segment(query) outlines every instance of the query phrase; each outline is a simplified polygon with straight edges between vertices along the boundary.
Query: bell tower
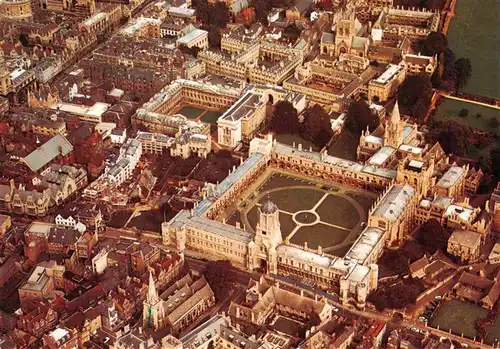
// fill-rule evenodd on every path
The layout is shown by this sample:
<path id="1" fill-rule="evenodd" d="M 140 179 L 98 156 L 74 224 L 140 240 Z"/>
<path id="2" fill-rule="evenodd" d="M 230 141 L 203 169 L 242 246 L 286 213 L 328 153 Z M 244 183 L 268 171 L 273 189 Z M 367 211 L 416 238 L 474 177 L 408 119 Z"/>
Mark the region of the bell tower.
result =
<path id="1" fill-rule="evenodd" d="M 276 251 L 276 247 L 283 242 L 281 232 L 279 217 L 279 209 L 272 201 L 268 200 L 259 208 L 259 222 L 256 228 L 255 245 L 258 252 L 256 257 L 261 260 L 265 258 L 267 262 L 268 272 L 275 273 L 277 269 Z"/>
<path id="2" fill-rule="evenodd" d="M 355 16 L 354 11 L 350 10 L 349 13 L 344 13 L 341 19 L 339 19 L 336 25 L 335 36 L 335 41 L 336 53 L 338 57 L 342 54 L 349 53 L 351 46 L 352 41 L 355 34 Z"/>
<path id="3" fill-rule="evenodd" d="M 143 303 L 143 327 L 149 327 L 156 330 L 162 327 L 165 316 L 163 304 L 163 301 L 158 295 L 153 278 L 151 271 L 150 270 L 148 290 L 145 301 Z"/>
<path id="4" fill-rule="evenodd" d="M 257 228 L 257 235 L 264 241 L 267 248 L 274 246 L 274 247 L 281 243 L 282 243 L 282 238 L 279 217 L 279 210 L 277 206 L 272 201 L 268 200 L 259 208 L 259 222 Z"/>

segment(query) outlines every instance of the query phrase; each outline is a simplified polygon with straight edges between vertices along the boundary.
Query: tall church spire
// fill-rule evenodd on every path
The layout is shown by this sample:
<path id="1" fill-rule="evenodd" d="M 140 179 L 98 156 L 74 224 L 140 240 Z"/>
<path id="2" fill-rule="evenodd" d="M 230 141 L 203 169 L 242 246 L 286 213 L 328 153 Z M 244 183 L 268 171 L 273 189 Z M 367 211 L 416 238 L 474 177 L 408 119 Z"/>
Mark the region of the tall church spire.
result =
<path id="1" fill-rule="evenodd" d="M 397 100 L 389 120 L 386 121 L 384 133 L 384 146 L 389 146 L 395 148 L 399 147 L 403 141 L 403 123 L 400 116 L 399 107 Z"/>
<path id="2" fill-rule="evenodd" d="M 148 291 L 147 295 L 146 300 L 149 304 L 156 304 L 159 300 L 159 298 L 153 278 L 152 273 L 150 270 L 149 280 Z"/>
<path id="3" fill-rule="evenodd" d="M 399 109 L 398 101 L 396 101 L 394 108 L 392 112 L 390 120 L 390 124 L 395 125 L 399 124 L 401 120 Z"/>

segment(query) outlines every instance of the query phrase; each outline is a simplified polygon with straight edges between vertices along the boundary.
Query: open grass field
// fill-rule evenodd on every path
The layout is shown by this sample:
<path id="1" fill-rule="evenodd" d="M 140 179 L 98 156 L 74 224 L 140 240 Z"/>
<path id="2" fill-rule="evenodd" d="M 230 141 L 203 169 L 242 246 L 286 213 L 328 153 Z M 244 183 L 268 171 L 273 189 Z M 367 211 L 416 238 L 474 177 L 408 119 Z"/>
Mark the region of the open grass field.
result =
<path id="1" fill-rule="evenodd" d="M 500 133 L 500 127 L 495 130 L 488 125 L 491 118 L 497 118 L 500 122 L 500 110 L 465 102 L 445 98 L 439 107 L 435 116 L 436 120 L 440 120 L 444 121 L 449 120 L 453 120 L 460 123 L 466 124 L 473 128 L 495 133 Z M 467 117 L 463 118 L 458 116 L 461 109 L 467 109 L 469 112 Z M 479 118 L 475 114 L 482 114 Z"/>
<path id="2" fill-rule="evenodd" d="M 498 52 L 500 45 L 500 37 L 498 34 L 498 22 L 500 10 L 500 2 L 497 0 L 461 0 L 457 2 L 455 10 L 455 16 L 452 20 L 447 35 L 449 46 L 455 53 L 457 57 L 466 57 L 470 59 L 472 66 L 472 76 L 468 84 L 464 89 L 464 92 L 492 97 L 500 97 L 500 62 Z"/>
<path id="3" fill-rule="evenodd" d="M 464 337 L 473 338 L 477 335 L 475 324 L 477 320 L 484 317 L 488 314 L 487 310 L 471 303 L 457 300 L 450 300 L 441 305 L 434 316 L 429 323 L 430 326 L 437 328 L 437 326 L 444 331 L 448 331 L 451 329 L 452 333 L 459 335 L 463 333 Z"/>
<path id="4" fill-rule="evenodd" d="M 486 107 L 456 100 L 444 99 L 439 107 L 434 119 L 444 121 L 451 120 L 468 125 L 473 128 L 490 132 L 500 134 L 500 127 L 493 129 L 489 124 L 490 119 L 494 117 L 500 121 L 500 110 Z M 491 149 L 500 146 L 500 141 L 494 140 L 490 145 L 485 148 L 481 149 L 471 145 L 468 152 L 467 156 L 473 159 L 478 159 L 482 156 L 488 158 L 490 154 Z M 467 109 L 469 112 L 467 117 L 463 118 L 458 116 L 460 109 Z M 482 117 L 477 117 L 478 112 Z"/>

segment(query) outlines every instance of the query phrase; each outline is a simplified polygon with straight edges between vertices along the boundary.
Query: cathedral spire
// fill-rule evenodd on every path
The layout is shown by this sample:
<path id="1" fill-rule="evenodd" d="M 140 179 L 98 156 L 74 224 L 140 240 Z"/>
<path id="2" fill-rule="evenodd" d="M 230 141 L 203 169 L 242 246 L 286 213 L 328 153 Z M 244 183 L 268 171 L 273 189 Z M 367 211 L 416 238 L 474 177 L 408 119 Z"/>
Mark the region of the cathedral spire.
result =
<path id="1" fill-rule="evenodd" d="M 156 304 L 159 300 L 158 294 L 156 289 L 152 274 L 152 273 L 150 270 L 149 279 L 148 291 L 147 295 L 146 300 L 149 304 Z"/>
<path id="2" fill-rule="evenodd" d="M 391 125 L 397 125 L 401 121 L 399 109 L 398 101 L 396 101 L 394 108 L 391 115 L 390 122 Z"/>

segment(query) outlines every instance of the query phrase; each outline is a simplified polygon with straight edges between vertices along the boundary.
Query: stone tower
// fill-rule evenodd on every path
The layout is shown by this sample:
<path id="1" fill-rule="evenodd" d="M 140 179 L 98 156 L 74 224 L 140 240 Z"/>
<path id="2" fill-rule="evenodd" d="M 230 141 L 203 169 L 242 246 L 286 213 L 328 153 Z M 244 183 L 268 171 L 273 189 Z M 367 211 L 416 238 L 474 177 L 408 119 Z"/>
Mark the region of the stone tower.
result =
<path id="1" fill-rule="evenodd" d="M 279 210 L 277 206 L 272 201 L 268 200 L 259 208 L 259 223 L 257 227 L 257 233 L 265 243 L 268 247 L 273 246 L 275 247 L 282 242 L 281 230 L 280 226 L 279 215 Z"/>
<path id="2" fill-rule="evenodd" d="M 428 161 L 407 159 L 399 162 L 397 169 L 396 182 L 401 184 L 406 183 L 416 189 L 418 195 L 427 195 L 429 189 L 432 185 L 432 181 L 435 165 L 434 158 L 430 158 Z"/>
<path id="3" fill-rule="evenodd" d="M 335 43 L 337 57 L 338 56 L 345 53 L 349 53 L 351 46 L 352 41 L 355 34 L 355 20 L 356 22 L 354 11 L 349 11 L 348 13 L 344 13 L 341 19 L 337 22 L 336 26 L 335 35 Z"/>
<path id="4" fill-rule="evenodd" d="M 398 103 L 397 101 L 390 117 L 387 121 L 385 125 L 384 138 L 384 146 L 389 146 L 394 148 L 398 148 L 402 144 L 403 140 L 403 123 L 401 120 Z"/>
<path id="5" fill-rule="evenodd" d="M 272 201 L 268 200 L 259 208 L 259 222 L 256 228 L 255 244 L 259 252 L 256 257 L 261 260 L 265 258 L 267 265 L 268 272 L 273 273 L 277 273 L 277 261 L 276 250 L 277 246 L 283 242 L 281 232 L 279 217 L 279 209 Z"/>
<path id="6" fill-rule="evenodd" d="M 165 316 L 163 304 L 162 300 L 158 295 L 153 278 L 152 274 L 150 271 L 148 289 L 147 293 L 146 298 L 143 303 L 143 327 L 149 327 L 156 330 L 162 327 Z"/>

